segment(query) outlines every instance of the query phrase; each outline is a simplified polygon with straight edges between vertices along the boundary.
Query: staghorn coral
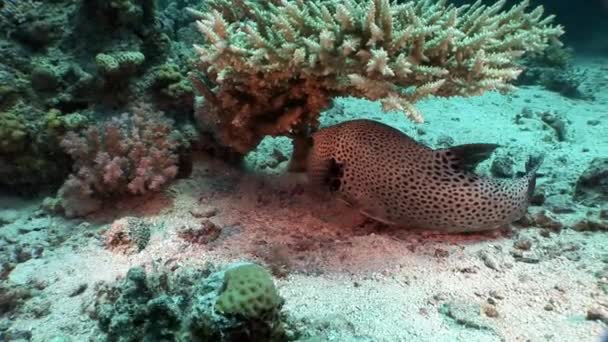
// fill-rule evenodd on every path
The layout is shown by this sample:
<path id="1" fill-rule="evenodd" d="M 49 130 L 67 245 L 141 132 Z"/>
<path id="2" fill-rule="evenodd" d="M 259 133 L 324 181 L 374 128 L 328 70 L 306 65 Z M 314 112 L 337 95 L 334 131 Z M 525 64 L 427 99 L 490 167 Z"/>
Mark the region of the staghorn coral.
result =
<path id="1" fill-rule="evenodd" d="M 62 202 L 62 206 L 67 216 L 83 216 L 99 208 L 101 200 L 120 195 L 140 195 L 160 190 L 177 176 L 179 159 L 178 152 L 183 139 L 174 130 L 173 121 L 164 117 L 161 112 L 155 112 L 145 107 L 135 109 L 131 115 L 125 113 L 122 117 L 113 119 L 105 124 L 92 125 L 82 134 L 68 132 L 60 144 L 74 160 L 74 171 L 59 190 L 59 197 Z"/>
<path id="2" fill-rule="evenodd" d="M 307 138 L 311 132 L 317 129 L 319 113 L 328 106 L 333 97 L 349 95 L 381 101 L 385 111 L 400 110 L 416 123 L 424 120 L 414 106 L 415 102 L 428 96 L 465 96 L 478 95 L 489 90 L 507 91 L 514 87 L 508 83 L 518 77 L 521 70 L 515 63 L 525 52 L 540 52 L 563 33 L 562 27 L 550 25 L 554 16 L 543 17 L 542 6 L 526 12 L 530 2 L 526 0 L 508 10 L 503 10 L 506 1 L 502 0 L 488 7 L 480 1 L 459 8 L 442 0 L 409 1 L 398 3 L 387 0 L 348 0 L 339 2 L 328 0 L 279 0 L 262 2 L 243 0 L 236 1 L 210 0 L 204 12 L 189 10 L 198 20 L 196 25 L 206 40 L 195 48 L 199 55 L 198 68 L 205 78 L 193 77 L 194 86 L 204 99 L 198 107 L 200 124 L 222 144 L 244 154 L 255 148 L 264 136 L 288 136 L 294 139 L 294 159 L 302 159 L 306 154 Z"/>

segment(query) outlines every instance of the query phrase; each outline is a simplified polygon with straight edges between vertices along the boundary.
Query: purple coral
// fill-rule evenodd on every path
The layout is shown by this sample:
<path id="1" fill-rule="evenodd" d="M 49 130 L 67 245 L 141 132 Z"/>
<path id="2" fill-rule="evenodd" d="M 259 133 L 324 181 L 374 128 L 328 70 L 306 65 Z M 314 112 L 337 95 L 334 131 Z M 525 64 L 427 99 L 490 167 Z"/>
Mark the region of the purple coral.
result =
<path id="1" fill-rule="evenodd" d="M 107 122 L 91 126 L 82 133 L 69 132 L 60 144 L 74 160 L 73 172 L 59 191 L 62 206 L 68 216 L 78 216 L 85 215 L 97 209 L 103 199 L 121 195 L 139 195 L 160 190 L 177 176 L 179 158 L 177 151 L 181 141 L 173 127 L 173 121 L 158 113 L 145 108 L 138 108 L 131 114 L 126 113 Z"/>

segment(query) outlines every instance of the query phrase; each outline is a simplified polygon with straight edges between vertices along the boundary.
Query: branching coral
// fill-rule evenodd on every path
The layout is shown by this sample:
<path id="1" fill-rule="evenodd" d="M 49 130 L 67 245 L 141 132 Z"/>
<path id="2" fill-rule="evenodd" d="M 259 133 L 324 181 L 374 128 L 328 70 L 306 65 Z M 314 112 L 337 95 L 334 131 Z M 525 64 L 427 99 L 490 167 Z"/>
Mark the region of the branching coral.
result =
<path id="1" fill-rule="evenodd" d="M 381 101 L 386 111 L 396 110 L 405 112 L 410 119 L 420 122 L 424 119 L 414 106 L 415 102 L 427 96 L 477 95 L 489 90 L 507 91 L 513 87 L 508 83 L 521 73 L 515 61 L 524 53 L 541 51 L 562 34 L 562 27 L 550 25 L 554 16 L 543 17 L 542 6 L 526 12 L 530 2 L 526 0 L 508 10 L 503 10 L 506 1 L 502 0 L 489 7 L 479 1 L 458 8 L 442 0 L 409 1 L 402 3 L 385 0 L 308 0 L 238 1 L 210 0 L 204 13 L 190 10 L 199 19 L 196 24 L 206 40 L 195 48 L 200 57 L 198 68 L 206 80 L 194 79 L 195 88 L 206 99 L 199 110 L 202 125 L 222 143 L 243 154 L 256 147 L 265 135 L 284 135 L 294 138 L 296 158 L 306 154 L 296 150 L 306 146 L 305 138 L 318 127 L 318 114 L 328 106 L 333 97 L 349 95 Z"/>
<path id="2" fill-rule="evenodd" d="M 101 200 L 124 194 L 137 195 L 158 191 L 175 178 L 178 172 L 179 157 L 177 151 L 180 145 L 180 138 L 174 130 L 172 121 L 164 117 L 161 113 L 139 107 L 132 115 L 126 114 L 107 123 L 89 127 L 82 135 L 72 132 L 67 133 L 61 144 L 74 160 L 74 171 L 58 192 L 63 208 L 68 216 L 81 216 L 98 209 Z"/>

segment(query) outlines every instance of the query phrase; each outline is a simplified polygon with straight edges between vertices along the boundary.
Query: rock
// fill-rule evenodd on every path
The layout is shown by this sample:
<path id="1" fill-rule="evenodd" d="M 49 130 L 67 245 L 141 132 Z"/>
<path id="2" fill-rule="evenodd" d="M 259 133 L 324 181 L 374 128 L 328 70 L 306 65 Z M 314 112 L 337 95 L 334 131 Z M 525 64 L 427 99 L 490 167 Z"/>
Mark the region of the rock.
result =
<path id="1" fill-rule="evenodd" d="M 437 139 L 436 145 L 438 146 L 445 147 L 447 147 L 446 148 L 454 145 L 454 140 L 452 137 L 445 135 L 440 135 Z"/>
<path id="2" fill-rule="evenodd" d="M 7 209 L 3 210 L 0 210 L 0 226 L 3 225 L 12 223 L 16 221 L 20 218 L 20 215 L 18 211 L 13 209 Z"/>
<path id="3" fill-rule="evenodd" d="M 493 305 L 484 305 L 483 308 L 483 313 L 488 317 L 495 318 L 499 316 L 499 314 L 497 308 Z"/>
<path id="4" fill-rule="evenodd" d="M 117 220 L 112 223 L 109 230 L 104 234 L 106 239 L 105 244 L 106 248 L 113 251 L 125 254 L 134 254 L 143 250 L 147 245 L 151 236 L 151 225 L 144 219 L 136 217 L 124 217 Z"/>
<path id="5" fill-rule="evenodd" d="M 287 246 L 283 244 L 274 244 L 270 245 L 263 245 L 259 252 L 256 252 L 265 262 L 270 271 L 275 277 L 282 278 L 286 277 L 293 269 L 293 263 L 292 259 L 294 256 L 293 251 Z M 406 278 L 404 282 L 409 284 Z"/>
<path id="6" fill-rule="evenodd" d="M 33 290 L 24 285 L 6 284 L 6 283 L 0 286 L 0 315 L 9 315 L 17 310 L 28 300 L 33 297 Z"/>
<path id="7" fill-rule="evenodd" d="M 10 329 L 5 332 L 1 333 L 0 334 L 0 341 L 14 341 L 18 342 L 29 341 L 32 339 L 32 333 L 30 330 Z"/>
<path id="8" fill-rule="evenodd" d="M 543 228 L 549 229 L 557 232 L 563 230 L 563 224 L 554 216 L 550 212 L 543 210 L 539 212 L 534 216 L 534 222 L 539 226 Z"/>
<path id="9" fill-rule="evenodd" d="M 532 239 L 531 239 L 528 237 L 522 237 L 520 238 L 514 242 L 514 247 L 520 250 L 527 251 L 531 249 L 532 243 Z"/>
<path id="10" fill-rule="evenodd" d="M 534 219 L 529 213 L 527 213 L 518 220 L 514 222 L 517 225 L 521 227 L 531 227 L 535 224 Z"/>
<path id="11" fill-rule="evenodd" d="M 489 293 L 489 295 L 493 298 L 500 300 L 504 299 L 504 297 L 501 293 L 496 290 L 491 290 Z"/>
<path id="12" fill-rule="evenodd" d="M 554 129 L 556 134 L 557 141 L 561 142 L 566 140 L 567 133 L 566 122 L 565 120 L 554 113 L 548 112 L 544 112 L 540 114 L 540 116 L 542 121 L 550 127 Z"/>
<path id="13" fill-rule="evenodd" d="M 608 202 L 608 157 L 598 158 L 593 159 L 588 167 L 577 180 L 574 192 L 574 199 L 584 205 L 593 206 Z"/>
<path id="14" fill-rule="evenodd" d="M 574 224 L 572 228 L 577 231 L 608 231 L 608 222 L 598 221 L 586 218 L 585 218 L 580 221 Z"/>
<path id="15" fill-rule="evenodd" d="M 499 270 L 499 267 L 497 262 L 495 259 L 489 252 L 485 251 L 480 251 L 478 255 L 479 255 L 485 266 L 491 269 L 495 270 Z"/>
<path id="16" fill-rule="evenodd" d="M 51 302 L 47 300 L 43 299 L 39 297 L 35 297 L 31 300 L 27 301 L 24 306 L 23 311 L 29 315 L 35 318 L 40 318 L 46 316 L 50 313 L 51 309 Z"/>
<path id="17" fill-rule="evenodd" d="M 608 266 L 604 266 L 604 268 L 600 270 L 595 272 L 594 274 L 597 278 L 601 279 L 603 278 L 608 281 Z"/>
<path id="18" fill-rule="evenodd" d="M 190 213 L 193 217 L 200 218 L 209 218 L 217 215 L 218 211 L 218 209 L 213 207 L 209 207 L 207 208 L 196 208 L 190 211 Z"/>
<path id="19" fill-rule="evenodd" d="M 530 204 L 534 206 L 541 206 L 545 204 L 546 198 L 545 189 L 543 188 L 536 188 L 531 198 L 530 199 Z"/>
<path id="20" fill-rule="evenodd" d="M 574 242 L 558 242 L 558 247 L 557 252 L 555 256 L 556 256 L 560 255 L 571 261 L 577 261 L 581 260 L 580 247 L 580 245 Z"/>
<path id="21" fill-rule="evenodd" d="M 8 330 L 11 326 L 11 322 L 7 317 L 0 319 L 0 332 L 2 332 Z"/>
<path id="22" fill-rule="evenodd" d="M 18 263 L 23 263 L 31 259 L 32 258 L 32 254 L 28 247 L 23 245 L 16 245 L 12 252 L 13 252 L 14 260 Z"/>
<path id="23" fill-rule="evenodd" d="M 556 194 L 550 196 L 546 198 L 543 204 L 546 209 L 553 213 L 557 214 L 574 213 L 576 210 L 576 206 L 573 202 L 569 195 L 561 194 Z"/>
<path id="24" fill-rule="evenodd" d="M 522 253 L 521 255 L 517 254 L 512 254 L 515 260 L 521 262 L 535 264 L 541 262 L 540 257 L 533 253 Z"/>
<path id="25" fill-rule="evenodd" d="M 514 168 L 514 161 L 510 156 L 506 155 L 502 155 L 495 158 L 492 163 L 490 169 L 491 174 L 496 177 L 501 178 L 512 178 L 514 175 L 513 166 Z"/>
<path id="26" fill-rule="evenodd" d="M 435 257 L 438 258 L 445 258 L 449 257 L 450 254 L 448 250 L 441 248 L 436 248 L 434 254 Z"/>
<path id="27" fill-rule="evenodd" d="M 530 119 L 533 118 L 534 114 L 533 110 L 532 109 L 528 107 L 524 107 L 523 109 L 522 107 L 521 115 L 522 117 Z"/>
<path id="28" fill-rule="evenodd" d="M 449 302 L 441 305 L 439 311 L 446 316 L 454 320 L 457 324 L 462 325 L 468 328 L 494 330 L 494 328 L 488 320 L 487 320 L 481 315 L 482 309 L 479 304 L 466 302 Z"/>
<path id="29" fill-rule="evenodd" d="M 69 297 L 75 297 L 85 292 L 88 286 L 86 283 L 82 283 L 80 284 L 70 292 Z"/>
<path id="30" fill-rule="evenodd" d="M 587 314 L 586 319 L 589 320 L 598 320 L 604 323 L 604 324 L 608 324 L 608 313 L 604 310 L 600 308 L 592 308 L 587 311 Z"/>
<path id="31" fill-rule="evenodd" d="M 179 237 L 183 239 L 192 243 L 199 244 L 208 244 L 218 239 L 222 232 L 222 228 L 211 221 L 212 220 L 205 219 L 200 223 L 201 224 L 194 227 L 190 226 L 184 226 L 179 229 L 177 233 Z"/>

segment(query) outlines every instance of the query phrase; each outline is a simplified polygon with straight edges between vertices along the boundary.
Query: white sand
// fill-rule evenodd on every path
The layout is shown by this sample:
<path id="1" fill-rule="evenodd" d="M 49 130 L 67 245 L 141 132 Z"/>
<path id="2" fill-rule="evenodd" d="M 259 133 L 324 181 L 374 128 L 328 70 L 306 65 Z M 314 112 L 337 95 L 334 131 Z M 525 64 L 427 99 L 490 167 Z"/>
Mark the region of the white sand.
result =
<path id="1" fill-rule="evenodd" d="M 252 171 L 244 172 L 232 169 L 220 162 L 199 159 L 191 179 L 177 181 L 164 195 L 124 202 L 121 210 L 103 213 L 94 220 L 109 223 L 118 217 L 144 215 L 164 225 L 155 232 L 148 247 L 139 254 L 130 256 L 118 255 L 105 250 L 98 239 L 81 235 L 88 228 L 82 227 L 61 247 L 41 258 L 19 264 L 9 279 L 20 284 L 33 279 L 48 281 L 43 297 L 51 303 L 51 313 L 40 319 L 16 319 L 14 328 L 32 331 L 34 341 L 47 341 L 56 335 L 71 335 L 74 341 L 85 341 L 95 325 L 84 313 L 92 301 L 95 282 L 113 280 L 135 265 L 172 265 L 224 263 L 248 258 L 273 265 L 284 264 L 290 275 L 276 281 L 286 301 L 284 309 L 293 317 L 308 320 L 308 328 L 326 336 L 329 341 L 594 341 L 603 329 L 601 323 L 585 320 L 587 308 L 608 307 L 608 298 L 598 287 L 594 272 L 606 266 L 600 261 L 608 255 L 608 235 L 604 233 L 581 233 L 569 229 L 543 238 L 537 228 L 515 230 L 514 235 L 498 232 L 470 235 L 446 235 L 383 227 L 367 222 L 357 213 L 338 203 L 319 200 L 302 191 L 304 184 L 301 175 L 276 174 L 278 170 L 260 171 L 256 166 L 265 165 L 274 148 L 286 151 L 285 140 L 267 140 L 255 155 L 248 157 Z M 478 142 L 498 143 L 515 156 L 520 171 L 530 152 L 541 152 L 546 155 L 539 184 L 547 183 L 549 193 L 572 188 L 573 183 L 594 157 L 608 155 L 608 60 L 590 60 L 581 65 L 589 69 L 589 86 L 603 87 L 603 93 L 595 92 L 596 100 L 572 100 L 536 87 L 524 88 L 510 95 L 491 93 L 475 98 L 432 99 L 417 105 L 427 119 L 427 124 L 416 126 L 397 113 L 382 114 L 377 104 L 358 100 L 340 100 L 323 122 L 332 123 L 358 117 L 378 119 L 400 128 L 416 139 L 434 146 L 440 136 L 450 136 L 455 144 Z M 217 208 L 218 214 L 210 219 L 224 228 L 220 239 L 209 245 L 192 245 L 177 237 L 176 230 L 182 226 L 199 224 L 189 212 L 196 208 Z M 485 309 L 492 290 L 504 298 L 495 300 L 498 317 L 475 316 L 487 329 L 466 328 L 438 311 L 442 303 L 478 304 Z M 543 130 L 540 119 L 532 119 L 524 126 L 515 125 L 514 118 L 525 106 L 536 112 L 551 111 L 568 120 L 568 139 L 564 142 L 544 141 L 545 136 L 554 136 L 553 130 Z M 516 261 L 510 254 L 516 236 L 529 236 L 533 241 L 531 253 L 541 260 L 535 264 Z M 69 293 L 82 283 L 89 285 L 81 296 L 68 297 Z M 479 252 L 489 256 L 496 269 L 485 266 Z M 597 127 L 586 124 L 589 119 L 601 120 Z M 63 224 L 60 218 L 49 218 L 49 224 Z M 578 246 L 578 251 L 567 251 L 568 244 Z M 569 220 L 586 214 L 583 208 Z M 415 134 L 421 128 L 426 134 Z"/>

